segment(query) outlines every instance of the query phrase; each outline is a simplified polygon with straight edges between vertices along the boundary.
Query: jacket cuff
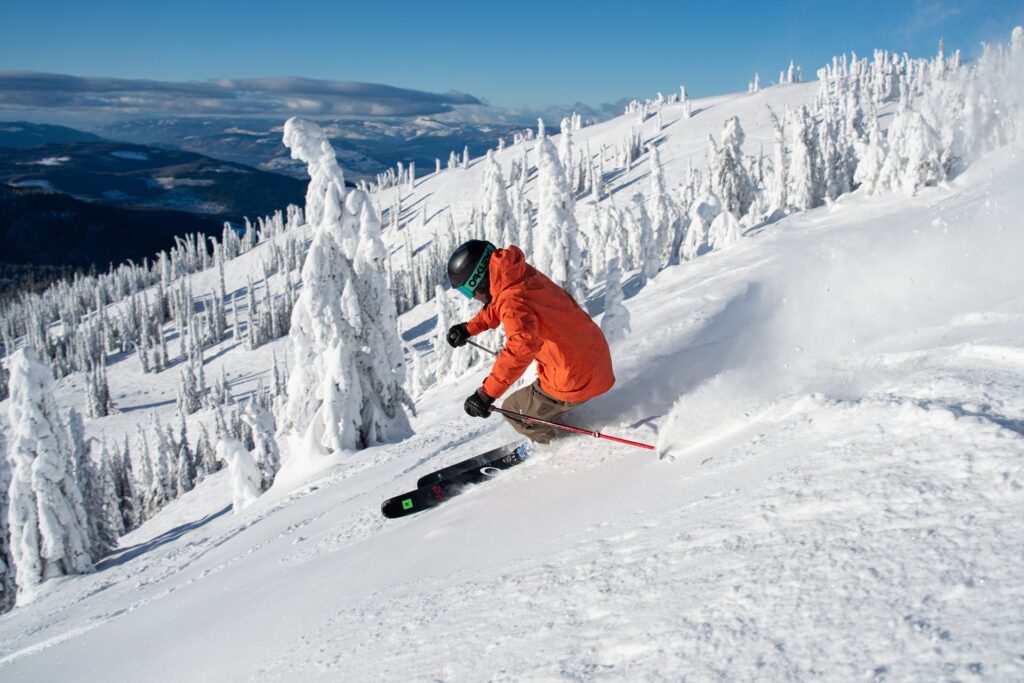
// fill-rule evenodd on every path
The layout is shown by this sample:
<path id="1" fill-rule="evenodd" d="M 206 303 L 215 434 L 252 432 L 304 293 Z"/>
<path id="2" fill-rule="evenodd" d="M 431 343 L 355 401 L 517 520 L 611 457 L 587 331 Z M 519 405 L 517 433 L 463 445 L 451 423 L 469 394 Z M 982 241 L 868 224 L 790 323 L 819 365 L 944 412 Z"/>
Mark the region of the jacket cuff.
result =
<path id="1" fill-rule="evenodd" d="M 482 387 L 483 390 L 487 395 L 496 400 L 502 396 L 508 388 L 508 386 L 498 381 L 494 377 L 489 375 L 484 381 Z"/>

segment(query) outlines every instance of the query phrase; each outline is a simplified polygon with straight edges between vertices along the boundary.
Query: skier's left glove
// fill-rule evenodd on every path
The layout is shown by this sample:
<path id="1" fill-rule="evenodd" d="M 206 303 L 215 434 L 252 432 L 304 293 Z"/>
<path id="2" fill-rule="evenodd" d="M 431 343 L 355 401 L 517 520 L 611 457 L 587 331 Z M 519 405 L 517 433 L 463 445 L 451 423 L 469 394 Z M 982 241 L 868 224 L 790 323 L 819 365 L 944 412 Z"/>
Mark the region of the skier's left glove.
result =
<path id="1" fill-rule="evenodd" d="M 486 394 L 482 388 L 479 389 L 466 399 L 464 406 L 466 413 L 471 416 L 476 417 L 486 418 L 490 416 L 490 406 L 494 403 L 495 399 Z"/>
<path id="2" fill-rule="evenodd" d="M 471 336 L 468 330 L 467 323 L 458 323 L 450 328 L 446 336 L 447 341 L 454 349 L 465 345 Z"/>

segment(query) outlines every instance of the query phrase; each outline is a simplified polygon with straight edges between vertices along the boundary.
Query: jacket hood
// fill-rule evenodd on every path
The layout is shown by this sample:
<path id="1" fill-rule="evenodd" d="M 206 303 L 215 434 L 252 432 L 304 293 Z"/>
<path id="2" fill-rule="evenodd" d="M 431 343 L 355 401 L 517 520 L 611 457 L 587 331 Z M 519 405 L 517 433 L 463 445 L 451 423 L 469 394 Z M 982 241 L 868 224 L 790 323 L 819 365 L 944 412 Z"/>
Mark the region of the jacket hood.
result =
<path id="1" fill-rule="evenodd" d="M 490 277 L 489 275 L 490 293 L 492 298 L 496 298 L 499 294 L 510 286 L 523 279 L 527 276 L 529 267 L 525 260 L 525 256 L 519 248 L 513 245 L 506 248 L 495 251 L 490 258 L 489 265 Z"/>

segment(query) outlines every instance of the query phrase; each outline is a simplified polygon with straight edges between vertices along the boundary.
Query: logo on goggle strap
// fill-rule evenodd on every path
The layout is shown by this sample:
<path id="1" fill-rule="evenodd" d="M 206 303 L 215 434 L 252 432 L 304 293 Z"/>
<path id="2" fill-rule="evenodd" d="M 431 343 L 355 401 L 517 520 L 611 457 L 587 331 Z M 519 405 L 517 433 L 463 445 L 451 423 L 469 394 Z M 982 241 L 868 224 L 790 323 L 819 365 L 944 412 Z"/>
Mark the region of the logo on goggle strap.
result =
<path id="1" fill-rule="evenodd" d="M 462 285 L 456 288 L 468 298 L 472 298 L 473 294 L 487 272 L 487 260 L 490 254 L 495 251 L 494 245 L 488 245 L 475 267 L 468 280 Z"/>

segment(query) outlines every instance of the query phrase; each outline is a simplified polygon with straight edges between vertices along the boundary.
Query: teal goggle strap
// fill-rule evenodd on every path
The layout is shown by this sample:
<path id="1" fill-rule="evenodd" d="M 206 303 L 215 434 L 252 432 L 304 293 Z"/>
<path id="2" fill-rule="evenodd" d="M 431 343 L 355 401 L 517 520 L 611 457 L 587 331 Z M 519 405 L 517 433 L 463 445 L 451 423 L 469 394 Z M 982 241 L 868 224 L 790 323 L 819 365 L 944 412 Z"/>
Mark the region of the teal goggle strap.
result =
<path id="1" fill-rule="evenodd" d="M 473 269 L 472 273 L 465 283 L 456 289 L 468 298 L 473 298 L 474 292 L 487 275 L 488 270 L 487 263 L 490 256 L 495 250 L 495 246 L 489 245 L 484 252 Z"/>

